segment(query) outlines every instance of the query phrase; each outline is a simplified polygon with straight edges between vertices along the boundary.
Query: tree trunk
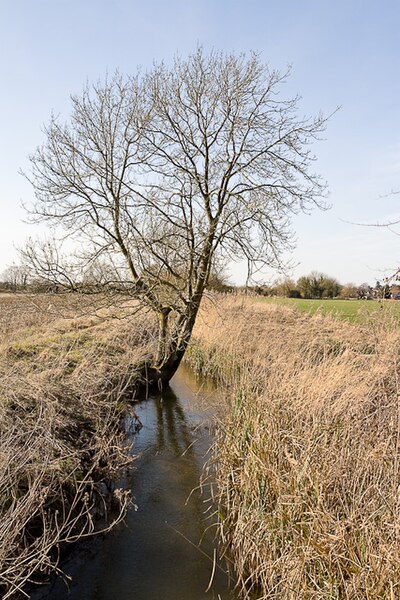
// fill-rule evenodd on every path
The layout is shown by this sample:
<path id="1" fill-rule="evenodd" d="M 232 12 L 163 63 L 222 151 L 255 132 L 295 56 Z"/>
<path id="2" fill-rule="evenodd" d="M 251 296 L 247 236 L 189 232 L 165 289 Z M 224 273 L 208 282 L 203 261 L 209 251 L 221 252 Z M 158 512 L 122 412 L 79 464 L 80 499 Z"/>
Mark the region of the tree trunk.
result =
<path id="1" fill-rule="evenodd" d="M 159 332 L 158 339 L 158 345 L 156 359 L 156 364 L 160 365 L 164 362 L 168 343 L 167 339 L 168 329 L 168 316 L 170 311 L 169 307 L 160 311 L 158 315 Z"/>
<path id="2" fill-rule="evenodd" d="M 211 251 L 215 230 L 215 225 L 213 222 L 204 246 L 197 285 L 185 312 L 178 317 L 172 332 L 169 331 L 168 324 L 168 318 L 171 308 L 169 307 L 162 309 L 159 313 L 159 333 L 157 359 L 155 365 L 152 367 L 149 379 L 150 385 L 157 384 L 160 388 L 164 385 L 167 385 L 177 370 L 188 347 L 205 287 L 209 274 L 211 262 Z"/>
<path id="3" fill-rule="evenodd" d="M 170 380 L 176 372 L 183 358 L 189 343 L 199 307 L 200 301 L 194 305 L 190 306 L 186 314 L 179 317 L 175 326 L 172 332 L 168 332 L 168 315 L 170 311 L 165 311 L 159 314 L 159 332 L 157 358 L 154 365 L 148 369 L 147 376 L 149 385 L 156 385 L 160 388 L 168 384 Z"/>

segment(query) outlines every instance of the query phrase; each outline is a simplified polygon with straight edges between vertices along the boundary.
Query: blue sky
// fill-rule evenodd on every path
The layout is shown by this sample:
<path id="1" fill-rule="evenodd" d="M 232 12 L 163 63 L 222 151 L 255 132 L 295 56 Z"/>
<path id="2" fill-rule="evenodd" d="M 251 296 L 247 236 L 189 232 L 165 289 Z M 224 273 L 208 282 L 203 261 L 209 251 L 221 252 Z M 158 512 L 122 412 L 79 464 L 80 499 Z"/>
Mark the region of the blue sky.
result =
<path id="1" fill-rule="evenodd" d="M 330 121 L 324 140 L 314 148 L 318 158 L 316 169 L 329 183 L 331 210 L 298 217 L 294 222 L 298 246 L 292 257 L 297 266 L 292 273 L 295 277 L 315 269 L 337 277 L 340 281 L 373 282 L 386 269 L 390 271 L 400 263 L 400 237 L 384 229 L 358 227 L 347 222 L 374 222 L 400 215 L 400 195 L 390 195 L 391 190 L 400 190 L 400 4 L 397 0 L 282 0 L 278 2 L 269 0 L 196 0 L 142 1 L 130 0 L 0 0 L 0 271 L 16 259 L 14 245 L 21 245 L 28 235 L 36 236 L 35 226 L 22 223 L 25 215 L 20 202 L 29 203 L 33 197 L 32 189 L 17 171 L 27 166 L 27 157 L 43 139 L 41 129 L 52 111 L 68 116 L 69 94 L 80 91 L 87 80 L 92 81 L 117 68 L 124 72 L 135 72 L 138 66 L 149 67 L 154 60 L 170 61 L 175 54 L 188 55 L 199 43 L 205 48 L 240 51 L 257 50 L 272 67 L 284 69 L 291 63 L 292 73 L 285 90 L 288 96 L 298 93 L 302 96 L 301 109 L 304 114 L 331 113 L 339 104 L 341 109 Z M 239 267 L 232 267 L 233 278 L 239 280 L 244 270 Z"/>

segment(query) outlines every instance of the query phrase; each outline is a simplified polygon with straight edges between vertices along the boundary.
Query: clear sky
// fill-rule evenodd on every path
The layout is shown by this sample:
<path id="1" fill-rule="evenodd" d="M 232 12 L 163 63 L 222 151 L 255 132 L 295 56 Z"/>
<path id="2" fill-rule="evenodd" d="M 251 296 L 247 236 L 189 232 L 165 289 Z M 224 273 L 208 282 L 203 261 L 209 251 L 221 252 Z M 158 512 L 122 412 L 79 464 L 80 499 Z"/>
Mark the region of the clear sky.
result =
<path id="1" fill-rule="evenodd" d="M 313 270 L 326 272 L 344 282 L 374 282 L 382 270 L 395 268 L 400 262 L 400 238 L 386 229 L 360 228 L 347 222 L 377 222 L 400 215 L 400 194 L 391 196 L 390 191 L 400 189 L 400 1 L 393 0 L 140 0 L 0 0 L 0 271 L 16 259 L 15 245 L 21 245 L 26 237 L 36 235 L 35 227 L 23 223 L 24 216 L 21 201 L 29 204 L 33 197 L 32 189 L 17 171 L 27 166 L 27 157 L 43 139 L 42 126 L 53 112 L 68 116 L 69 95 L 80 91 L 87 80 L 92 81 L 117 68 L 126 73 L 135 72 L 138 66 L 149 67 L 154 60 L 170 61 L 176 52 L 187 56 L 199 43 L 206 49 L 243 51 L 256 49 L 272 67 L 284 69 L 289 63 L 294 68 L 286 89 L 288 96 L 298 93 L 302 96 L 301 109 L 305 114 L 330 113 L 340 104 L 342 109 L 331 119 L 324 141 L 314 148 L 319 159 L 316 168 L 329 183 L 331 210 L 298 217 L 294 222 L 298 245 L 292 259 L 299 264 L 293 271 L 295 277 Z M 232 269 L 233 279 L 240 280 L 240 267 Z"/>

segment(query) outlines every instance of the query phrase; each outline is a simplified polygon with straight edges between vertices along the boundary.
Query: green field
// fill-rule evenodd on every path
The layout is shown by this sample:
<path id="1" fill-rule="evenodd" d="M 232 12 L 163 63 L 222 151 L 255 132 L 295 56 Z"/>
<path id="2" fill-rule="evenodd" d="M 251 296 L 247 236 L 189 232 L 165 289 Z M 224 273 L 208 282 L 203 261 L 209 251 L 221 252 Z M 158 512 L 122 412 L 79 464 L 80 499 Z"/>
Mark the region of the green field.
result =
<path id="1" fill-rule="evenodd" d="M 305 312 L 313 314 L 319 312 L 323 314 L 333 314 L 350 321 L 363 321 L 367 316 L 376 311 L 380 311 L 400 317 L 400 301 L 388 300 L 383 301 L 373 300 L 343 300 L 337 299 L 333 300 L 327 299 L 321 300 L 268 297 L 259 298 L 263 302 L 281 304 Z"/>

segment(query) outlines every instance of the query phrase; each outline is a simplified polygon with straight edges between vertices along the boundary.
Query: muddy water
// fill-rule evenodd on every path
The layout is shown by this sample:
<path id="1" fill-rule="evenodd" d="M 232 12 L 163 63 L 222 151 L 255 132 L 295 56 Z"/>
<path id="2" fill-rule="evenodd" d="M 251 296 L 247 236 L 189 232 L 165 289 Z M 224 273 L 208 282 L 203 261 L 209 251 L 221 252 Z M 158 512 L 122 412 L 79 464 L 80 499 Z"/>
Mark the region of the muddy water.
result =
<path id="1" fill-rule="evenodd" d="M 209 400 L 216 394 L 211 388 L 199 385 L 189 370 L 182 366 L 172 381 L 169 389 L 138 404 L 135 409 L 144 427 L 134 438 L 133 453 L 137 456 L 130 482 L 136 508 L 129 511 L 125 523 L 72 556 L 63 569 L 73 578 L 69 589 L 59 580 L 48 590 L 43 589 L 34 599 L 45 598 L 52 600 L 149 600 L 161 598 L 165 600 L 183 600 L 232 599 L 227 576 L 223 571 L 223 565 L 217 566 L 211 587 L 207 592 L 213 569 L 214 544 L 211 523 L 205 512 L 209 505 L 199 491 L 191 492 L 198 487 L 200 474 L 210 442 L 210 435 L 207 420 L 213 410 Z"/>

